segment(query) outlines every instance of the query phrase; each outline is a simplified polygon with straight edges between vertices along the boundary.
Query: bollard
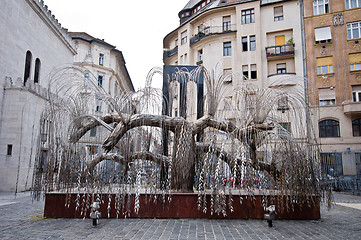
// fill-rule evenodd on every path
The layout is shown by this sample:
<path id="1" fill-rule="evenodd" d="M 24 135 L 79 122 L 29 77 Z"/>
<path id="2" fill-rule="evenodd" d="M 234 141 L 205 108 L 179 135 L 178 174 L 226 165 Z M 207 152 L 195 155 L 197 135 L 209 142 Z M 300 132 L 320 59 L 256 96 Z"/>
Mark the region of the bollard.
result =
<path id="1" fill-rule="evenodd" d="M 267 220 L 269 228 L 270 227 L 272 227 L 272 220 L 275 220 L 275 205 L 270 205 L 270 206 L 266 208 L 266 211 L 269 213 L 264 214 L 264 219 Z"/>
<path id="2" fill-rule="evenodd" d="M 101 218 L 101 214 L 98 210 L 100 209 L 100 205 L 99 202 L 96 201 L 92 203 L 91 208 L 90 218 L 93 219 L 93 226 L 96 226 L 97 225 L 100 218 Z"/>

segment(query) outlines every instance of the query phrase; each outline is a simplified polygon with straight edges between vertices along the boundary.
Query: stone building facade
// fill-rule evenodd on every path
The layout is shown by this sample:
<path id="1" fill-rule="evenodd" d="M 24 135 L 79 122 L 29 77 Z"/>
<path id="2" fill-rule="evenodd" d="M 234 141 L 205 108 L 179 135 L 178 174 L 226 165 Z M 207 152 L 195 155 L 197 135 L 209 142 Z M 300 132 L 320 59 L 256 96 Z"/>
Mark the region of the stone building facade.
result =
<path id="1" fill-rule="evenodd" d="M 0 191 L 22 191 L 31 188 L 33 171 L 36 156 L 42 151 L 46 152 L 46 145 L 39 144 L 47 139 L 42 139 L 40 119 L 43 111 L 50 98 L 62 97 L 52 92 L 49 84 L 56 71 L 63 67 L 81 67 L 86 68 L 95 75 L 100 71 L 104 76 L 103 83 L 109 93 L 113 96 L 123 91 L 130 91 L 134 89 L 127 71 L 122 53 L 113 46 L 102 41 L 98 42 L 92 37 L 89 43 L 82 43 L 82 37 L 73 40 L 71 35 L 60 24 L 42 0 L 4 0 L 0 9 L 0 32 L 2 36 L 0 40 L 0 145 Z M 82 63 L 90 48 L 86 44 L 95 46 L 94 58 L 86 63 Z M 103 65 L 98 64 L 98 50 L 103 53 Z M 63 80 L 71 84 L 71 78 Z M 43 145 L 44 149 L 37 148 Z M 90 36 L 84 33 L 83 36 Z M 88 41 L 85 37 L 84 42 Z M 86 49 L 83 53 L 82 48 Z"/>
<path id="2" fill-rule="evenodd" d="M 1 88 L 0 99 L 1 118 L 0 127 L 0 191 L 22 191 L 31 187 L 33 167 L 37 151 L 36 147 L 39 140 L 39 128 L 40 116 L 44 106 L 49 99 L 48 80 L 54 68 L 62 64 L 72 64 L 76 50 L 72 40 L 47 8 L 42 1 L 32 0 L 23 0 L 19 1 L 5 0 L 0 10 L 0 22 L 2 37 L 0 41 L 1 50 L 0 69 Z"/>

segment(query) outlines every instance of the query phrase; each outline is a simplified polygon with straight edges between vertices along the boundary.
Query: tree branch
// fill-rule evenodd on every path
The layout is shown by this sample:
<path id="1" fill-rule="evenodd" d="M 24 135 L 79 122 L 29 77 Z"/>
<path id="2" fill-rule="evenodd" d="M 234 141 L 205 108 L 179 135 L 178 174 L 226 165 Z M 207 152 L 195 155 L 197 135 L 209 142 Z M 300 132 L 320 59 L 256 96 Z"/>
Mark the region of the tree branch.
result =
<path id="1" fill-rule="evenodd" d="M 101 162 L 105 160 L 111 160 L 115 162 L 117 162 L 124 165 L 134 161 L 135 160 L 139 159 L 151 161 L 158 164 L 159 165 L 163 164 L 168 168 L 171 162 L 170 158 L 159 154 L 155 154 L 150 152 L 137 152 L 133 154 L 127 159 L 115 153 L 104 153 L 98 156 L 91 161 L 86 163 L 88 172 L 92 172 L 95 166 Z"/>

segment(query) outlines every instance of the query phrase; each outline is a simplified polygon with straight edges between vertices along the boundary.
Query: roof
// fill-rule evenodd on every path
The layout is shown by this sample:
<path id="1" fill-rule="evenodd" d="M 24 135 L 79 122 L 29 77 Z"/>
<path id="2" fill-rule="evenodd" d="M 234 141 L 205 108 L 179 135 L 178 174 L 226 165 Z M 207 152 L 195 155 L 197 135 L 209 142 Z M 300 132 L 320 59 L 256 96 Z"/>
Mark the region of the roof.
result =
<path id="1" fill-rule="evenodd" d="M 115 50 L 116 46 L 110 44 L 104 41 L 104 39 L 102 39 L 96 38 L 92 36 L 85 32 L 68 32 L 68 33 L 71 37 L 73 40 L 77 40 L 77 39 L 85 41 L 90 43 L 95 42 L 99 43 L 113 49 L 114 48 Z"/>
<path id="2" fill-rule="evenodd" d="M 203 0 L 190 0 L 183 9 L 183 10 L 192 8 L 196 5 L 202 1 Z"/>

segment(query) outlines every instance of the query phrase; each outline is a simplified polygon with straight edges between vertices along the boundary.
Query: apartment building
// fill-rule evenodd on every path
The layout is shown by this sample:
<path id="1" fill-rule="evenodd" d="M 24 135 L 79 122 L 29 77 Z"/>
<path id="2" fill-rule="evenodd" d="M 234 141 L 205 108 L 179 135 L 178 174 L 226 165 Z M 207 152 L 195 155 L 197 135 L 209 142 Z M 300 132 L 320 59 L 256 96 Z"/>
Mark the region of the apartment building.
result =
<path id="1" fill-rule="evenodd" d="M 341 0 L 337 1 L 327 0 L 304 0 L 304 17 L 307 60 L 307 75 L 309 82 L 309 92 L 310 100 L 317 112 L 314 116 L 316 124 L 315 128 L 325 163 L 328 167 L 328 174 L 338 177 L 343 175 L 354 176 L 361 176 L 361 164 L 360 160 L 361 152 L 361 39 L 361 2 L 356 0 Z"/>
<path id="2" fill-rule="evenodd" d="M 226 75 L 231 74 L 223 81 L 223 103 L 219 106 L 218 115 L 230 120 L 234 119 L 234 111 L 229 111 L 229 104 L 236 106 L 235 93 L 242 85 L 247 84 L 251 85 L 258 89 L 264 89 L 272 87 L 278 87 L 294 89 L 303 92 L 304 76 L 302 50 L 301 13 L 298 1 L 291 0 L 287 1 L 267 0 L 258 1 L 230 0 L 201 0 L 197 1 L 189 1 L 179 13 L 180 26 L 166 35 L 163 42 L 164 48 L 164 64 L 174 66 L 193 66 L 202 65 L 208 70 L 213 72 L 216 77 L 222 74 Z M 287 115 L 287 100 L 280 104 L 279 109 L 276 113 L 280 118 Z M 290 120 L 285 120 L 284 125 L 290 131 L 298 126 L 293 126 Z M 195 120 L 194 115 L 186 114 L 190 119 Z M 197 112 L 197 108 L 194 103 L 192 109 Z M 172 106 L 179 106 L 178 102 Z M 182 112 L 178 110 L 172 112 Z"/>

